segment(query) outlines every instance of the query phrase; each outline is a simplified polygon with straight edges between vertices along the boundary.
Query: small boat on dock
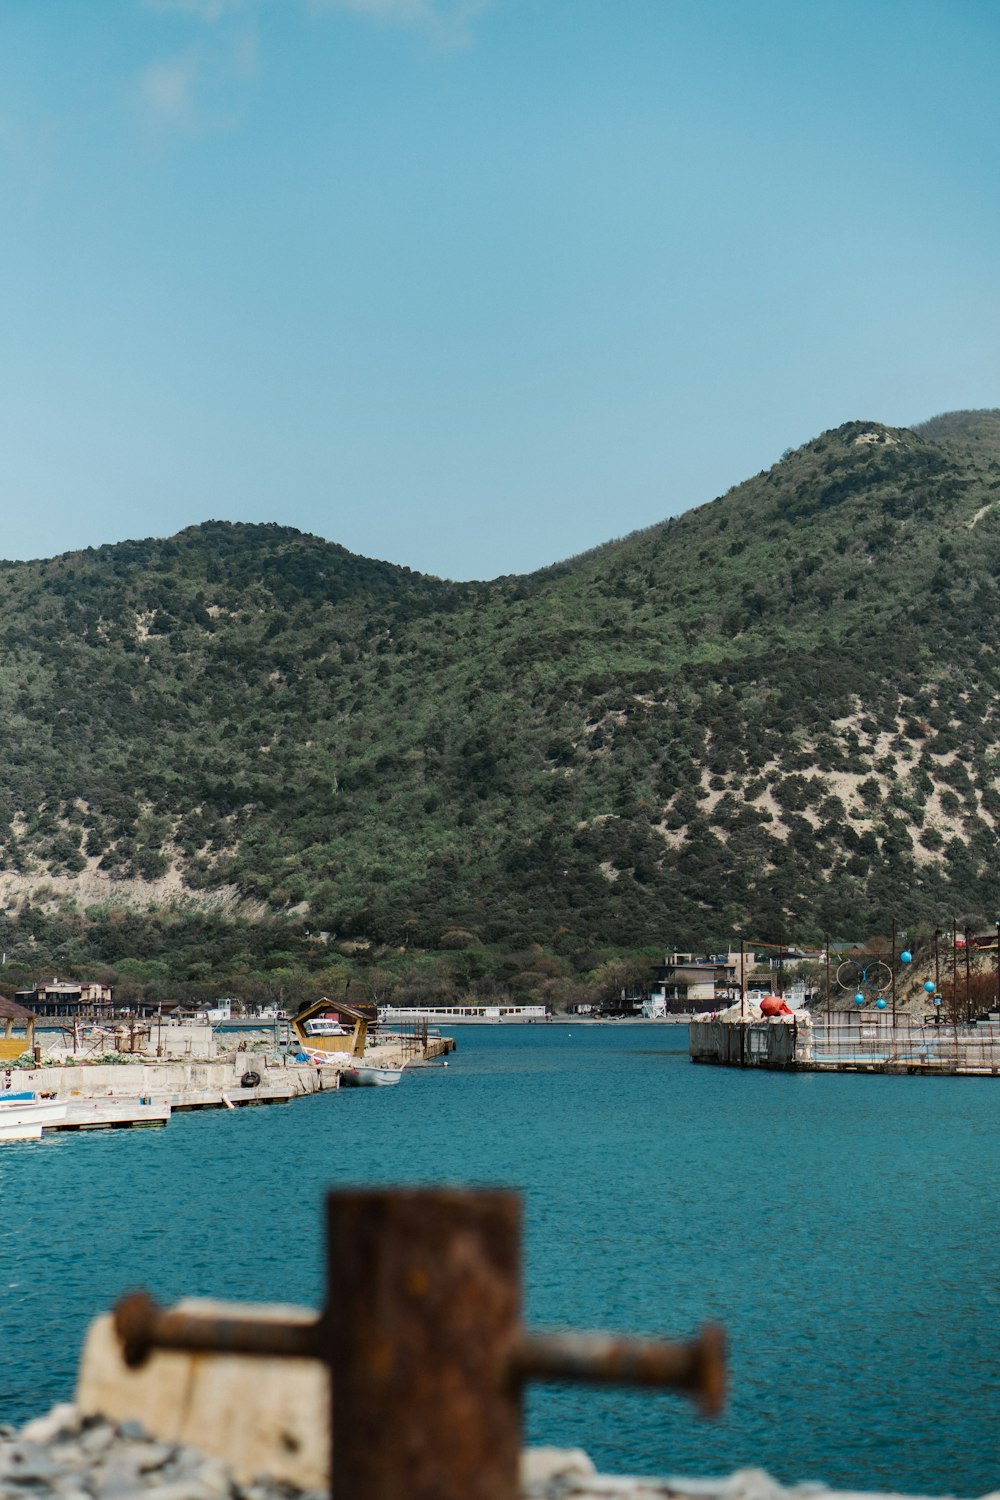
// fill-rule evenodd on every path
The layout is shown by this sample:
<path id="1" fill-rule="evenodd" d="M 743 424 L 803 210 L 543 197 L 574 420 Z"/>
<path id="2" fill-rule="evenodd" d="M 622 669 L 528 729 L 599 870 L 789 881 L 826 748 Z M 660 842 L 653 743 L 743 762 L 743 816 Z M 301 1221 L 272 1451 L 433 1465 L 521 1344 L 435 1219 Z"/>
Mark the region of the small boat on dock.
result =
<path id="1" fill-rule="evenodd" d="M 349 1034 L 346 1029 L 334 1017 L 318 1017 L 306 1021 L 302 1028 L 307 1035 L 313 1037 L 336 1036 L 345 1036 Z"/>
<path id="2" fill-rule="evenodd" d="M 0 1141 L 39 1139 L 45 1126 L 52 1126 L 65 1119 L 67 1108 L 66 1104 L 53 1099 L 41 1099 L 34 1092 L 0 1093 Z"/>
<path id="3" fill-rule="evenodd" d="M 341 1087 L 388 1086 L 398 1084 L 402 1076 L 403 1069 L 385 1066 L 370 1066 L 361 1065 L 345 1068 L 340 1075 Z"/>

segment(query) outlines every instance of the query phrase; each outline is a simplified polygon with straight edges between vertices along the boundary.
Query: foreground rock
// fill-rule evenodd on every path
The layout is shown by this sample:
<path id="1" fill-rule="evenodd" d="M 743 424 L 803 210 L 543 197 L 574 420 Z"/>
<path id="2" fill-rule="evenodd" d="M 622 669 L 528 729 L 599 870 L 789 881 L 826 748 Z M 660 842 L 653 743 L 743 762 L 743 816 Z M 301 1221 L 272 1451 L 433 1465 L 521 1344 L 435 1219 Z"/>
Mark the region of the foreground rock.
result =
<path id="1" fill-rule="evenodd" d="M 319 1492 L 307 1492 L 265 1475 L 248 1483 L 239 1482 L 225 1464 L 182 1444 L 157 1441 L 135 1420 L 114 1424 L 100 1417 L 84 1417 L 76 1406 L 61 1405 L 20 1429 L 0 1428 L 0 1497 L 4 1500 L 118 1500 L 155 1496 L 157 1500 L 288 1500 L 292 1497 L 320 1500 Z"/>
<path id="2" fill-rule="evenodd" d="M 324 1500 L 325 1491 L 307 1490 L 263 1474 L 249 1481 L 238 1479 L 227 1465 L 183 1444 L 156 1440 L 136 1421 L 114 1423 L 98 1416 L 84 1416 L 77 1406 L 61 1405 L 17 1431 L 0 1425 L 0 1500 Z M 644 1479 L 598 1475 L 582 1450 L 527 1449 L 522 1460 L 522 1500 L 870 1500 L 860 1493 L 833 1492 L 818 1484 L 783 1488 L 761 1470 L 743 1470 L 724 1480 Z M 999 1491 L 983 1500 L 1000 1500 Z"/>
<path id="3" fill-rule="evenodd" d="M 764 1471 L 757 1469 L 740 1470 L 725 1479 L 668 1478 L 664 1479 L 601 1475 L 596 1472 L 588 1456 L 580 1450 L 536 1449 L 525 1451 L 522 1460 L 522 1500 L 916 1500 L 920 1498 L 861 1491 L 834 1491 L 819 1483 L 805 1483 L 787 1487 L 780 1484 Z M 982 1500 L 1000 1500 L 999 1491 L 987 1496 Z"/>

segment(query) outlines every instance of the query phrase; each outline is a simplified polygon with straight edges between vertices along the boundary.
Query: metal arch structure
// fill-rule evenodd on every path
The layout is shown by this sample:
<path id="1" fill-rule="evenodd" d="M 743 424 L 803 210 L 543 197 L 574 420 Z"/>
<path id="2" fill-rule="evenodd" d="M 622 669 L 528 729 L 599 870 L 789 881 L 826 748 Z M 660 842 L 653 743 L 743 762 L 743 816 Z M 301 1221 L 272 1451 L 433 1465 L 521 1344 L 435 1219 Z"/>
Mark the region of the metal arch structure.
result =
<path id="1" fill-rule="evenodd" d="M 846 992 L 863 995 L 866 1001 L 882 999 L 893 987 L 893 969 L 882 960 L 873 959 L 865 963 L 855 959 L 847 959 L 839 965 L 836 972 L 836 980 L 839 987 Z"/>
<path id="2" fill-rule="evenodd" d="M 518 1500 L 523 1387 L 530 1381 L 581 1381 L 673 1390 L 693 1398 L 705 1415 L 717 1415 L 724 1406 L 727 1382 L 725 1334 L 712 1324 L 684 1343 L 600 1334 L 528 1332 L 521 1324 L 521 1207 L 516 1194 L 493 1190 L 392 1188 L 332 1192 L 327 1199 L 327 1306 L 310 1321 L 296 1322 L 160 1308 L 142 1291 L 119 1301 L 114 1324 L 127 1365 L 137 1367 L 156 1349 L 315 1359 L 325 1363 L 330 1377 L 331 1494 L 339 1500 Z"/>

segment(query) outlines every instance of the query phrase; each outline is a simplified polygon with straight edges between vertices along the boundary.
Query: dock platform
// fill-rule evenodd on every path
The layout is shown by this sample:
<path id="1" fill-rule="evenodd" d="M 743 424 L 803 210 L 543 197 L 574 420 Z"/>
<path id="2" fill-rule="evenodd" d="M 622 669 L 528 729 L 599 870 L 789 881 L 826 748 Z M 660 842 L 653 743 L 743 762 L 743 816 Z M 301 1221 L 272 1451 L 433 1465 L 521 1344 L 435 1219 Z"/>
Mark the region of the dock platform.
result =
<path id="1" fill-rule="evenodd" d="M 289 1059 L 244 1053 L 221 1060 L 170 1060 L 139 1058 L 129 1065 L 75 1062 L 44 1064 L 20 1071 L 17 1082 L 40 1097 L 67 1104 L 65 1117 L 44 1127 L 44 1133 L 166 1126 L 174 1113 L 210 1109 L 236 1109 L 288 1103 L 298 1098 L 339 1089 L 341 1080 L 340 1068 L 290 1064 Z M 410 1066 L 442 1057 L 456 1046 L 452 1038 L 382 1035 L 365 1055 L 370 1061 L 387 1066 Z M 243 1079 L 257 1079 L 257 1083 L 245 1084 Z"/>
<path id="2" fill-rule="evenodd" d="M 689 1054 L 695 1063 L 801 1072 L 1000 1077 L 1000 1028 L 995 1023 L 930 1025 L 920 1018 L 867 1012 L 813 1016 L 803 1011 L 789 1017 L 740 1019 L 728 1015 L 696 1018 L 689 1027 Z"/>
<path id="3" fill-rule="evenodd" d="M 310 1087 L 304 1087 L 301 1079 L 295 1076 L 255 1087 L 234 1086 L 222 1088 L 216 1087 L 200 1089 L 189 1088 L 166 1096 L 175 1113 L 190 1110 L 248 1107 L 288 1103 L 307 1094 L 331 1090 L 339 1087 L 339 1072 L 317 1069 L 315 1079 L 309 1078 Z"/>
<path id="4" fill-rule="evenodd" d="M 44 1133 L 66 1130 L 74 1131 L 119 1128 L 136 1128 L 165 1126 L 171 1117 L 171 1105 L 165 1100 L 143 1102 L 139 1099 L 105 1098 L 101 1099 L 72 1099 L 67 1102 L 67 1112 L 65 1118 L 44 1127 Z"/>

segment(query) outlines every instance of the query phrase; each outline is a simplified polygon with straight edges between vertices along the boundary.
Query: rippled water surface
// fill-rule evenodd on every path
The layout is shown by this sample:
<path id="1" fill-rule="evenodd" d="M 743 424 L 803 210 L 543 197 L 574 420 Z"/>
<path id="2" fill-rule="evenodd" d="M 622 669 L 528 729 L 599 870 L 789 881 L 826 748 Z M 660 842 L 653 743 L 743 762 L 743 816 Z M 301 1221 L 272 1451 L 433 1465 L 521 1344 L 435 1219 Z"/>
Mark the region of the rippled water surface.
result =
<path id="1" fill-rule="evenodd" d="M 761 1464 L 785 1482 L 817 1477 L 844 1486 L 975 1496 L 1000 1487 L 1000 1275 L 997 1263 L 999 1081 L 744 1073 L 691 1066 L 679 1027 L 462 1028 L 450 1067 L 405 1075 L 399 1088 L 321 1095 L 284 1107 L 176 1115 L 166 1130 L 74 1134 L 0 1146 L 0 1420 L 19 1421 L 71 1396 L 79 1347 L 88 1320 L 127 1288 L 144 1283 L 163 1301 L 186 1295 L 322 1302 L 321 1202 L 325 1188 L 337 1182 L 439 1181 L 517 1185 L 525 1195 L 525 1298 L 530 1323 L 688 1335 L 709 1317 L 726 1324 L 732 1349 L 733 1394 L 724 1418 L 707 1424 L 674 1397 L 573 1388 L 533 1390 L 527 1411 L 530 1440 L 584 1446 L 602 1468 L 620 1472 L 711 1474 Z"/>

